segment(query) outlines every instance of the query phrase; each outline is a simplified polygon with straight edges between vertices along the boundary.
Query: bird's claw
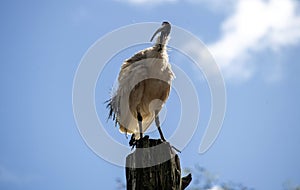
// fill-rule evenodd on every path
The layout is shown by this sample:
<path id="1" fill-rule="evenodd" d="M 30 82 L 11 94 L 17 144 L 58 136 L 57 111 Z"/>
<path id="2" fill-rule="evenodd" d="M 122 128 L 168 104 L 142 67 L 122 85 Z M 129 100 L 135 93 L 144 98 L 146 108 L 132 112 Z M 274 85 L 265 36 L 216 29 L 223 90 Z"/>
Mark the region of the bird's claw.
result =
<path id="1" fill-rule="evenodd" d="M 136 147 L 139 148 L 143 148 L 143 141 L 150 139 L 149 138 L 149 136 L 147 135 L 141 138 L 137 139 L 135 139 L 135 135 L 133 134 L 131 137 L 130 142 L 129 140 L 129 144 L 132 148 L 130 149 L 133 150 L 135 146 Z"/>
<path id="2" fill-rule="evenodd" d="M 172 148 L 179 153 L 181 153 L 181 151 L 175 147 L 173 145 Z"/>

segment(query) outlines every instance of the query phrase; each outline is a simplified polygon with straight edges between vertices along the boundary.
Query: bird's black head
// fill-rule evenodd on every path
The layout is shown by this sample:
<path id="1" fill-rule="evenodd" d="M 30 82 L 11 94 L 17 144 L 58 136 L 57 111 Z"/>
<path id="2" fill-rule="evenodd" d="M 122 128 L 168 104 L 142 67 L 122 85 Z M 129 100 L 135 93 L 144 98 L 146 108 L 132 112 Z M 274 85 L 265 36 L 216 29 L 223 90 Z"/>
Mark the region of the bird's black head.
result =
<path id="1" fill-rule="evenodd" d="M 161 27 L 157 29 L 155 33 L 153 35 L 150 41 L 152 41 L 155 36 L 159 33 L 161 33 L 160 35 L 160 39 L 159 43 L 165 45 L 166 42 L 171 30 L 171 26 L 169 22 L 165 21 L 164 21 L 161 26 Z"/>
<path id="2" fill-rule="evenodd" d="M 163 24 L 161 25 L 169 24 L 169 22 L 165 21 L 161 23 Z"/>

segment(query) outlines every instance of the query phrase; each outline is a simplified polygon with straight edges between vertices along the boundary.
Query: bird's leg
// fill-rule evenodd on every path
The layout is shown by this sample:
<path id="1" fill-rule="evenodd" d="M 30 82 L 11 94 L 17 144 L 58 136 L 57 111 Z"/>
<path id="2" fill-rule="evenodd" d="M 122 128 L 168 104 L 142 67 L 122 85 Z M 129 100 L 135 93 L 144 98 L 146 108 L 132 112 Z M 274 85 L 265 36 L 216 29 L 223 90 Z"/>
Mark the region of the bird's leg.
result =
<path id="1" fill-rule="evenodd" d="M 160 127 L 160 123 L 159 118 L 158 111 L 155 111 L 155 122 L 157 127 L 162 141 L 166 141 L 162 132 L 161 128 Z"/>
<path id="2" fill-rule="evenodd" d="M 155 111 L 155 122 L 157 127 L 162 141 L 166 142 L 166 141 L 162 132 L 160 125 L 159 116 L 158 111 Z M 171 147 L 177 151 L 177 152 L 181 153 L 181 151 L 175 147 L 173 146 Z"/>
<path id="3" fill-rule="evenodd" d="M 129 142 L 129 144 L 132 148 L 133 149 L 135 147 L 136 143 L 135 134 L 132 134 L 131 138 Z"/>
<path id="4" fill-rule="evenodd" d="M 141 112 L 137 112 L 137 117 L 139 126 L 140 138 L 141 140 L 143 137 L 142 123 L 142 117 L 140 113 Z"/>

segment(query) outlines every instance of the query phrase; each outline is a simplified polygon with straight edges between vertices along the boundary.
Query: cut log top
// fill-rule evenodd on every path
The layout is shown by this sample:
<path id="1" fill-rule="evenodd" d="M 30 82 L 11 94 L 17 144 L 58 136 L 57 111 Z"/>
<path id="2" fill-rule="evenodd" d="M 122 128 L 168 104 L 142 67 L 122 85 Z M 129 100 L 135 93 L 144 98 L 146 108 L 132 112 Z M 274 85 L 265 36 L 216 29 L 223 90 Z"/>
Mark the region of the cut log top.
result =
<path id="1" fill-rule="evenodd" d="M 168 142 L 164 142 L 160 139 L 149 139 L 149 136 L 145 135 L 147 136 L 145 136 L 139 141 L 138 142 L 136 146 L 136 148 L 147 148 L 154 147 L 163 143 L 168 144 L 169 144 Z"/>
<path id="2" fill-rule="evenodd" d="M 181 174 L 180 161 L 178 156 L 168 142 L 163 142 L 159 139 L 149 139 L 147 136 L 138 142 L 136 146 L 137 147 L 135 151 L 127 156 L 126 161 L 126 174 L 127 190 L 181 190 L 186 188 L 191 181 L 191 174 L 181 179 Z"/>

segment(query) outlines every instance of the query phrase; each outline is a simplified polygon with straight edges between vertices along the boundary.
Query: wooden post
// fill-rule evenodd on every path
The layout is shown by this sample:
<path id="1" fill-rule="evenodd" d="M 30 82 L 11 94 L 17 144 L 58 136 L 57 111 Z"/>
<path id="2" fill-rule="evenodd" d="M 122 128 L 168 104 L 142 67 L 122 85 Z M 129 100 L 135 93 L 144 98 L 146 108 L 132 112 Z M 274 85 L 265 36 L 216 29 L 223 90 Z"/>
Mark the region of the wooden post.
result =
<path id="1" fill-rule="evenodd" d="M 187 187 L 191 180 L 191 174 L 181 179 L 181 174 L 180 161 L 178 156 L 168 142 L 162 142 L 161 140 L 151 139 L 144 137 L 143 139 L 138 141 L 135 151 L 127 156 L 126 161 L 126 174 L 127 190 L 182 190 Z"/>

